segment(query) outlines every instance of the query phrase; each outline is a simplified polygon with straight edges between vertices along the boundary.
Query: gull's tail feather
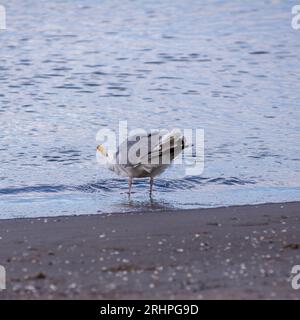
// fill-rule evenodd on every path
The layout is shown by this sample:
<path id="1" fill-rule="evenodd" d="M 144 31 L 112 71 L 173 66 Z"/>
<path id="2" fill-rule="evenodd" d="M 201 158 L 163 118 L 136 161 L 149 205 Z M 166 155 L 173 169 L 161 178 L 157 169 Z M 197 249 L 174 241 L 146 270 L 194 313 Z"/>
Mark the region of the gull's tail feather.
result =
<path id="1" fill-rule="evenodd" d="M 179 130 L 173 129 L 171 132 L 163 136 L 160 143 L 156 147 L 154 151 L 159 150 L 161 154 L 166 154 L 166 153 L 171 151 L 173 153 L 173 157 L 171 157 L 171 161 L 172 160 L 186 147 L 186 140 Z"/>
<path id="2" fill-rule="evenodd" d="M 165 164 L 166 165 L 170 164 L 187 146 L 185 137 L 181 133 L 179 130 L 173 129 L 172 131 L 162 136 L 158 143 L 156 143 L 148 153 L 147 157 L 144 157 L 141 162 L 144 164 L 144 169 L 149 172 L 153 171 L 153 167 L 158 167 Z"/>

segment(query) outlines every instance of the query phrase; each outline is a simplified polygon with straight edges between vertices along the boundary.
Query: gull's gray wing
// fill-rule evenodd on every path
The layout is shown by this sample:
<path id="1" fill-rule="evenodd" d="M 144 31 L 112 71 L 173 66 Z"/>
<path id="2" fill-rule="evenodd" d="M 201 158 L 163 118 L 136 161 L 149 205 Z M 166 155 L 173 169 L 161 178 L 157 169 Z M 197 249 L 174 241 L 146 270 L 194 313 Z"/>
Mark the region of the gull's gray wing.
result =
<path id="1" fill-rule="evenodd" d="M 121 144 L 116 154 L 116 164 L 114 170 L 119 174 L 134 177 L 141 177 L 154 176 L 164 171 L 175 157 L 185 148 L 185 138 L 180 134 L 172 132 L 166 134 L 165 131 L 156 131 L 148 134 L 139 134 L 130 137 Z"/>
<path id="2" fill-rule="evenodd" d="M 120 145 L 116 153 L 116 163 L 125 167 L 133 167 L 140 164 L 142 159 L 151 155 L 151 150 L 156 147 L 159 143 L 161 135 L 161 131 L 153 131 L 153 132 L 141 134 L 137 133 L 136 135 L 131 136 L 125 141 Z M 134 157 L 130 156 L 130 150 L 136 150 L 137 151 Z"/>

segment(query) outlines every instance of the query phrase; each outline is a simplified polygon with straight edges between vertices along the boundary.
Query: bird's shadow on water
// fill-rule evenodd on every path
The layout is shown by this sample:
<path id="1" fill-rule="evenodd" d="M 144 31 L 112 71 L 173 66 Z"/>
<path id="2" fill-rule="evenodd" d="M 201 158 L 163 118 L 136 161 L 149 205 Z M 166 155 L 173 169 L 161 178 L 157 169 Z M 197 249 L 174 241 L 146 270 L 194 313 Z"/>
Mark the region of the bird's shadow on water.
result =
<path id="1" fill-rule="evenodd" d="M 149 195 L 149 199 L 142 199 L 144 200 L 134 199 L 132 195 L 130 199 L 120 201 L 119 206 L 123 208 L 127 209 L 130 211 L 134 211 L 138 212 L 145 211 L 161 211 L 174 210 L 174 206 L 169 203 L 165 201 L 155 199 L 154 196 L 150 197 Z"/>

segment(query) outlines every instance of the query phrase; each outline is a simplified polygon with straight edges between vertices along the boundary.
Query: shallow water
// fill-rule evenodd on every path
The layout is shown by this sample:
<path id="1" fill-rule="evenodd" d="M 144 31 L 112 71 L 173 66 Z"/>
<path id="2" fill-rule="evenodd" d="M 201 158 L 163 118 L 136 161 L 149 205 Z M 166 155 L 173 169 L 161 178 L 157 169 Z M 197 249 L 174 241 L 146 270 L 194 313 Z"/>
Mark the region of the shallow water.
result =
<path id="1" fill-rule="evenodd" d="M 0 218 L 92 213 L 205 207 L 229 205 L 300 200 L 299 112 L 300 90 L 299 80 L 300 32 L 291 28 L 291 9 L 293 1 L 212 1 L 65 1 L 1 0 L 6 9 L 8 29 L 0 33 Z M 103 127 L 117 129 L 119 120 L 127 120 L 130 128 L 203 128 L 205 132 L 205 168 L 202 176 L 184 177 L 184 167 L 173 167 L 156 180 L 154 201 L 148 199 L 148 181 L 142 180 L 136 182 L 131 203 L 127 201 L 127 181 L 98 166 L 95 160 L 95 134 Z"/>

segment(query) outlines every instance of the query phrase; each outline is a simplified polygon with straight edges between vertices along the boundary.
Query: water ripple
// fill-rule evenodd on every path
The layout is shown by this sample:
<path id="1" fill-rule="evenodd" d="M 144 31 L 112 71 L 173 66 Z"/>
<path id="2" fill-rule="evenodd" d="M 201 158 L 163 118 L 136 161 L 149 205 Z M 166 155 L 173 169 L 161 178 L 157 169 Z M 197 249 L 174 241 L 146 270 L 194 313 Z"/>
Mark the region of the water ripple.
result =
<path id="1" fill-rule="evenodd" d="M 125 179 L 120 179 L 116 178 L 114 179 L 103 179 L 96 182 L 77 186 L 59 185 L 42 185 L 0 189 L 0 195 L 6 195 L 27 194 L 34 193 L 51 193 L 74 192 L 90 193 L 106 191 L 107 192 L 111 192 L 128 189 L 128 181 Z M 157 191 L 162 192 L 170 192 L 178 190 L 188 190 L 197 188 L 198 186 L 217 185 L 238 185 L 255 184 L 255 180 L 243 180 L 235 177 L 223 178 L 224 177 L 216 178 L 195 177 L 195 176 L 175 180 L 173 179 L 161 179 L 159 178 L 155 179 L 154 185 Z M 138 189 L 149 189 L 149 179 L 134 179 L 134 187 Z"/>

